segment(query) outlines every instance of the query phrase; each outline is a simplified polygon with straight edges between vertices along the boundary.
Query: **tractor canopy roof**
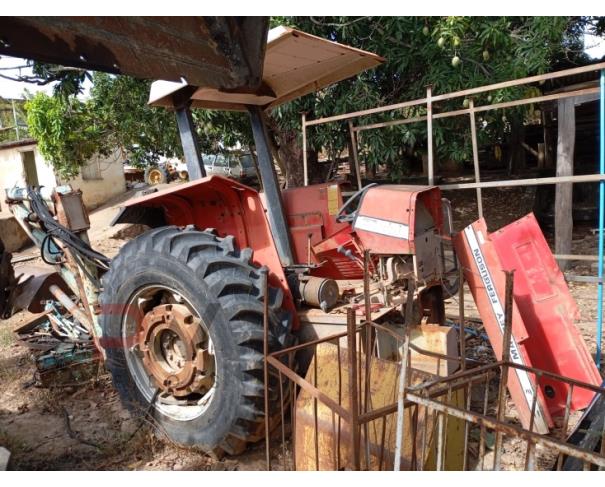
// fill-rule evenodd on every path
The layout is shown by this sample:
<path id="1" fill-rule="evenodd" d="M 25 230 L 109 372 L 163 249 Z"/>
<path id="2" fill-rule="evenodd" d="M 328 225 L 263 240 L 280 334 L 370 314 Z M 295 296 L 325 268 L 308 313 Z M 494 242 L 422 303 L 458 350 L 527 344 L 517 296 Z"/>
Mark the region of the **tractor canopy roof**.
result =
<path id="1" fill-rule="evenodd" d="M 269 30 L 264 61 L 262 83 L 255 89 L 225 89 L 208 86 L 193 86 L 184 81 L 180 82 L 158 81 L 152 83 L 149 102 L 153 106 L 175 107 L 179 102 L 190 101 L 192 108 L 200 108 L 230 110 L 245 110 L 247 105 L 261 106 L 266 109 L 271 108 L 318 90 L 381 64 L 385 60 L 378 55 L 331 41 L 291 28 L 281 26 Z"/>
<path id="2" fill-rule="evenodd" d="M 178 81 L 185 79 L 192 85 L 244 90 L 256 88 L 261 81 L 266 40 L 269 27 L 269 17 L 45 17 L 0 17 L 0 54 L 77 67 L 133 76 L 139 78 Z"/>

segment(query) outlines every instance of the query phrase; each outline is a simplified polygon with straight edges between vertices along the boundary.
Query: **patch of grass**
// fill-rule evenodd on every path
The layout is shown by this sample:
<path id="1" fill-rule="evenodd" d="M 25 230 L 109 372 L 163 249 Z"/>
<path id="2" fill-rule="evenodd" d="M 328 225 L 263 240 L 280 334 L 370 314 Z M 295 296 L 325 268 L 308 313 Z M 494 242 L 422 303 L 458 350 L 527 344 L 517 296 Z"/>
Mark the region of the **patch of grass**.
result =
<path id="1" fill-rule="evenodd" d="M 0 429 L 0 446 L 2 446 L 9 450 L 12 454 L 26 452 L 31 448 L 27 444 L 18 438 L 11 436 L 4 430 Z"/>
<path id="2" fill-rule="evenodd" d="M 0 325 L 0 348 L 6 348 L 10 346 L 14 343 L 15 339 L 14 335 L 12 331 L 9 327 Z"/>

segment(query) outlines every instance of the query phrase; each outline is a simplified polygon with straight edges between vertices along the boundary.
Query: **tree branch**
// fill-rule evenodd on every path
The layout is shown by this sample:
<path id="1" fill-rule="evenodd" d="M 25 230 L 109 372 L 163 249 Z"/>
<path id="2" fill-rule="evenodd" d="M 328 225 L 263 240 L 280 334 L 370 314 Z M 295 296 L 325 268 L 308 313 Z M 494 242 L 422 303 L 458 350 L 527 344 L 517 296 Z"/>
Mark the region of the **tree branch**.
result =
<path id="1" fill-rule="evenodd" d="M 367 18 L 369 18 L 369 16 L 360 17 L 351 21 L 343 23 L 330 23 L 322 22 L 317 20 L 312 16 L 311 15 L 310 20 L 317 25 L 323 26 L 338 27 L 345 27 L 351 25 Z"/>

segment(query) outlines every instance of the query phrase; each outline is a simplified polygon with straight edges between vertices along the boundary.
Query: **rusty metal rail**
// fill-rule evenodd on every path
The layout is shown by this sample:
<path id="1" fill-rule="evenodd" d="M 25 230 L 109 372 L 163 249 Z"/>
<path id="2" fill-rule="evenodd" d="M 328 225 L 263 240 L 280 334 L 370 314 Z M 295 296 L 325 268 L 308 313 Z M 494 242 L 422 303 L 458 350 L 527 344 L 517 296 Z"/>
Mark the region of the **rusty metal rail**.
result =
<path id="1" fill-rule="evenodd" d="M 411 345 L 405 328 L 401 335 L 381 325 L 367 320 L 356 326 L 355 309 L 349 308 L 347 316 L 347 331 L 275 352 L 265 351 L 266 364 L 265 383 L 275 377 L 279 382 L 279 412 L 271 415 L 269 394 L 265 403 L 267 468 L 322 470 L 474 470 L 510 468 L 527 470 L 564 468 L 568 459 L 575 459 L 586 469 L 605 469 L 605 447 L 594 451 L 578 447 L 567 440 L 569 427 L 577 420 L 571 408 L 571 396 L 575 387 L 593 391 L 596 397 L 605 397 L 605 389 L 546 371 L 511 363 L 506 353 L 498 362 L 479 364 L 463 355 L 455 356 L 426 351 Z M 533 417 L 529 429 L 524 429 L 507 408 L 506 376 L 516 368 L 532 374 L 534 387 L 539 388 L 543 379 L 565 382 L 569 387 L 565 411 L 549 435 L 541 435 L 533 431 Z M 442 377 L 411 368 L 410 350 L 437 359 L 437 371 L 442 360 L 458 362 L 458 372 Z M 394 338 L 403 360 L 387 364 L 377 356 L 377 336 L 380 332 Z M 281 420 L 281 467 L 271 463 L 271 441 L 278 436 L 268 434 L 276 416 Z M 310 352 L 314 355 L 306 373 L 294 367 L 295 355 Z M 509 350 L 512 322 L 507 318 L 503 340 L 503 350 Z M 512 446 L 522 453 L 513 466 L 507 453 Z M 378 382 L 386 382 L 389 395 L 379 395 Z M 513 274 L 508 274 L 507 296 L 512 296 Z M 320 372 L 327 366 L 332 367 L 329 381 Z M 505 314 L 510 315 L 513 299 L 506 299 Z M 605 431 L 599 431 L 601 444 L 605 446 Z M 466 347 L 461 337 L 460 348 L 464 351 Z M 537 411 L 534 400 L 532 415 Z"/>

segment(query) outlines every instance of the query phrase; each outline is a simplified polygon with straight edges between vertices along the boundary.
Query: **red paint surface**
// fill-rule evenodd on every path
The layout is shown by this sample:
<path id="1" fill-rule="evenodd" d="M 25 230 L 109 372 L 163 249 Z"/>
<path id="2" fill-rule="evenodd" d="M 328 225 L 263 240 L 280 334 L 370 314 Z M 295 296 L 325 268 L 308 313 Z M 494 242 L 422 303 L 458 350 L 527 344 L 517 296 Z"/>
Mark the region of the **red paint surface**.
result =
<path id="1" fill-rule="evenodd" d="M 416 206 L 418 201 L 423 202 L 427 209 L 431 213 L 437 229 L 441 234 L 443 216 L 440 191 L 438 187 L 395 185 L 381 185 L 368 190 L 363 197 L 359 209 L 359 215 L 394 222 L 408 226 L 409 234 L 407 239 L 397 238 L 359 229 L 355 230 L 363 247 L 370 249 L 372 253 L 385 255 L 406 254 L 415 254 L 414 239 Z"/>
<path id="2" fill-rule="evenodd" d="M 482 270 L 476 262 L 468 240 L 464 232 L 459 232 L 454 238 L 454 247 L 464 269 L 464 275 L 472 294 L 487 334 L 497 359 L 502 360 L 502 351 L 503 334 L 493 309 L 494 291 L 498 297 L 503 310 L 505 305 L 505 275 L 497 252 L 493 244 L 488 237 L 487 228 L 484 220 L 480 219 L 471 225 L 477 235 L 479 234 L 478 243 L 493 284 L 493 289 L 487 288 L 482 277 Z M 524 428 L 529 429 L 531 414 L 531 407 L 523 391 L 523 387 L 518 375 L 512 367 L 509 371 L 507 386 Z M 526 346 L 526 340 L 528 336 L 524 323 L 517 305 L 513 301 L 512 334 L 517 344 L 521 362 L 528 366 L 534 366 L 529 351 Z M 546 406 L 546 402 L 541 390 L 539 390 L 537 406 L 542 412 L 547 427 L 535 429 L 540 433 L 546 433 L 553 424 Z M 533 374 L 528 375 L 535 390 L 535 378 Z"/>
<path id="3" fill-rule="evenodd" d="M 514 298 L 529 335 L 524 343 L 535 367 L 597 386 L 601 383 L 600 375 L 584 341 L 574 323 L 574 319 L 579 317 L 578 309 L 555 259 L 533 214 L 530 214 L 489 235 L 505 270 L 515 270 Z M 545 377 L 540 381 L 551 415 L 560 415 L 564 413 L 569 386 L 559 381 L 551 380 Z M 572 395 L 571 408 L 575 410 L 586 408 L 595 394 L 591 391 L 575 387 Z"/>
<path id="4" fill-rule="evenodd" d="M 136 206 L 162 208 L 168 224 L 180 226 L 194 225 L 199 230 L 210 228 L 216 229 L 218 235 L 222 237 L 232 235 L 239 249 L 248 247 L 253 249 L 252 261 L 259 266 L 266 266 L 269 270 L 269 280 L 272 286 L 279 287 L 284 292 L 284 308 L 292 312 L 294 323 L 294 329 L 298 329 L 298 318 L 292 298 L 270 230 L 261 198 L 257 191 L 233 180 L 218 176 L 211 176 L 173 187 L 127 202 L 124 206 Z"/>

